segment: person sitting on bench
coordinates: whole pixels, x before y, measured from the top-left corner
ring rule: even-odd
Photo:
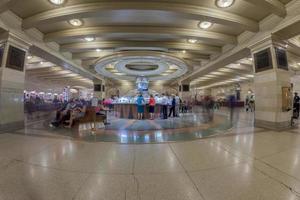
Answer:
[[[70,113],[70,119],[67,121],[69,122],[68,126],[64,126],[67,128],[71,128],[73,124],[74,120],[84,117],[86,112],[86,105],[79,101],[76,101],[76,107],[71,110]]]
[[[75,103],[74,99],[70,99],[68,103],[67,101],[60,109],[56,111],[56,116],[54,121],[50,123],[50,126],[53,127],[59,127],[60,125],[61,124],[66,120],[70,118],[70,111],[76,107],[76,103]]]

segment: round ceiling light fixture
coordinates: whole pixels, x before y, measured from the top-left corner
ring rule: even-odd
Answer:
[[[27,57],[28,61],[29,60],[33,58],[33,56],[29,55]]]
[[[216,0],[215,3],[217,7],[222,8],[227,8],[233,5],[235,0]]]
[[[68,21],[70,25],[71,24],[73,26],[78,27],[83,25],[83,21],[79,19],[72,19]]]
[[[102,51],[102,50],[98,48],[97,47],[96,52],[98,52]]]
[[[188,39],[188,42],[193,44],[197,43],[198,40],[196,39]]]
[[[95,40],[96,39],[92,36],[88,36],[84,38],[85,41],[90,42]]]
[[[65,3],[65,0],[49,0],[49,2],[55,5],[61,5]]]
[[[213,24],[212,22],[206,21],[201,21],[203,22],[199,22],[198,27],[202,29],[206,29],[210,28]]]

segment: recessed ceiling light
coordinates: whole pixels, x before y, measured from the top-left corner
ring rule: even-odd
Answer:
[[[184,50],[181,52],[185,54],[186,52],[186,50]]]
[[[227,8],[233,5],[234,4],[234,0],[216,0],[215,3],[217,7],[223,8]]]
[[[45,63],[42,61],[39,63],[42,65]]]
[[[28,54],[27,59],[32,59],[33,58],[30,54],[29,56]]]
[[[207,29],[209,28],[214,24],[208,21],[202,21],[204,22],[199,22],[198,27],[202,29]]]
[[[90,42],[95,40],[95,38],[91,36],[88,36],[84,38],[87,42]]]
[[[57,5],[61,5],[66,1],[64,0],[49,0],[49,2],[51,2],[53,4]]]
[[[72,19],[68,21],[71,25],[76,27],[81,26],[83,25],[83,21],[79,19]]]
[[[96,51],[98,52],[103,51],[101,49],[97,48]]]
[[[197,42],[199,40],[195,39],[188,39],[188,42],[193,44]]]

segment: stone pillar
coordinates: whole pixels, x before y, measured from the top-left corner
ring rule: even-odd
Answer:
[[[290,127],[290,123],[292,111],[288,109],[292,109],[292,97],[290,73],[288,70],[288,65],[286,57],[286,51],[284,45],[278,42],[271,37],[269,37],[251,47],[251,51],[254,65],[254,81],[255,103],[255,126],[269,129],[280,130]],[[284,92],[289,91],[289,94]]]
[[[182,100],[183,101],[187,101],[192,100],[190,99],[194,97],[191,97],[190,86],[190,84],[186,82],[182,83],[184,82],[180,82],[179,85],[179,96]]]
[[[0,37],[0,44],[1,48],[0,59],[0,120],[0,131],[15,130],[19,129],[24,127],[24,93],[25,71],[26,54],[27,54],[29,48],[29,44],[17,38],[12,36],[8,32]]]
[[[106,98],[105,92],[106,90],[105,83],[104,81],[96,80],[94,82],[94,97],[98,97],[96,98],[101,99]]]

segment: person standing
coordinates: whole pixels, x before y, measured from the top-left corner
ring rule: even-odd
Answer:
[[[294,114],[297,119],[299,118],[299,111],[300,101],[300,97],[299,97],[297,92],[295,92],[294,95],[293,109],[295,114]]]
[[[175,110],[176,102],[175,95],[172,95],[171,101],[171,105],[169,115],[169,118],[173,112],[173,117],[175,117]]]
[[[149,107],[150,119],[153,120],[154,118],[154,114],[155,106],[156,102],[152,94],[150,96],[149,103]]]
[[[246,96],[245,104],[246,110],[247,113],[249,109],[249,103],[250,99],[249,96]]]
[[[248,105],[249,104],[250,111],[253,112],[255,109],[255,100],[254,95],[251,95],[249,101]]]
[[[178,94],[176,94],[175,99],[176,104],[175,107],[175,116],[178,117],[179,117],[179,113],[180,101],[180,96],[179,98]]]
[[[162,109],[163,119],[167,119],[168,118],[167,111],[168,104],[168,100],[167,95],[166,97],[164,93],[163,92],[161,101]]]
[[[137,98],[136,102],[137,104],[138,120],[139,120],[143,119],[144,107],[145,100],[144,99],[141,93]]]

